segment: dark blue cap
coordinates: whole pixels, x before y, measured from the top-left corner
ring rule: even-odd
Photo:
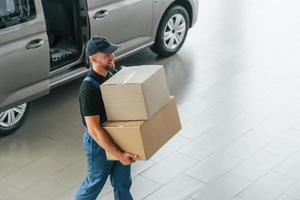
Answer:
[[[114,44],[110,42],[107,38],[98,36],[94,36],[87,42],[86,51],[86,56],[90,56],[100,52],[103,53],[114,53],[120,46],[121,45]]]

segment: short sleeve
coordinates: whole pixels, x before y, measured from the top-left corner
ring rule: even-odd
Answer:
[[[101,111],[100,110],[100,105],[103,104],[102,99],[99,93],[94,90],[85,90],[80,93],[80,103],[81,111],[83,116],[89,116],[100,115]]]

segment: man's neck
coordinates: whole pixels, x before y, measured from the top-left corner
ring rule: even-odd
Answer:
[[[101,67],[94,67],[93,65],[93,71],[94,71],[98,74],[104,77],[106,77],[106,76],[108,72],[105,68]]]

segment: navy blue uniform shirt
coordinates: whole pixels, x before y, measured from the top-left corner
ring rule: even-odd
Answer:
[[[85,118],[83,117],[88,116],[92,116],[99,115],[101,124],[108,120],[107,119],[107,118],[102,96],[100,89],[100,85],[108,79],[114,74],[117,72],[111,70],[111,71],[107,73],[106,77],[100,75],[95,72],[95,71],[91,70],[88,74],[87,76],[88,76],[95,80],[99,85],[99,87],[96,87],[95,85],[88,81],[83,81],[80,88],[79,95],[80,110],[82,119],[82,123],[86,126]]]

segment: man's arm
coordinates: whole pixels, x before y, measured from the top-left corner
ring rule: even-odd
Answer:
[[[136,160],[137,156],[133,154],[127,152],[123,152],[116,146],[103,128],[100,124],[100,119],[98,115],[96,116],[85,116],[85,119],[86,123],[89,133],[99,146],[100,146],[106,151],[117,158],[123,165],[128,165],[132,163]]]

